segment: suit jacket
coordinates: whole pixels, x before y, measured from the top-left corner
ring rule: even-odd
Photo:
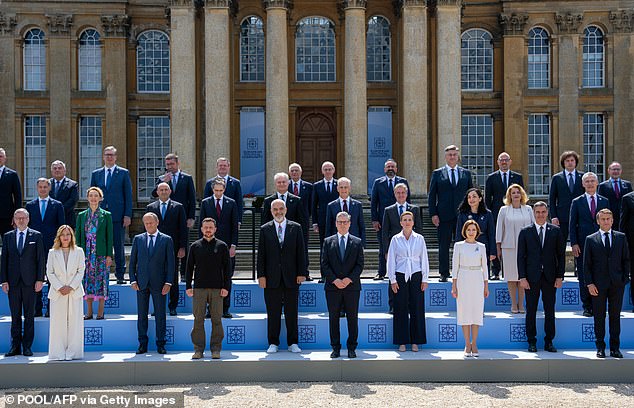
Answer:
[[[60,226],[65,224],[65,212],[62,203],[49,197],[45,214],[43,221],[42,219],[40,209],[39,199],[35,199],[27,203],[25,207],[30,216],[29,227],[41,233],[43,238],[44,249],[47,251],[52,247],[57,231]]]
[[[570,190],[566,178],[565,171],[559,172],[552,177],[549,193],[549,211],[551,219],[558,218],[560,222],[564,223],[569,221],[571,204],[573,199],[585,193],[585,190],[582,185],[582,177],[584,173],[575,170],[575,184],[572,193]]]
[[[117,165],[111,177],[111,181],[107,189],[105,185],[105,171],[103,167],[93,171],[91,177],[91,186],[99,187],[104,192],[104,198],[100,206],[111,213],[113,222],[121,222],[124,216],[132,218],[132,191],[130,175],[128,170]]]
[[[310,221],[312,206],[313,185],[310,183],[302,179],[299,188],[299,195],[298,195],[301,199],[301,203],[304,209],[304,213],[306,217],[307,226]],[[288,192],[293,194],[293,186],[294,182],[292,180],[289,184]]]
[[[503,200],[506,196],[507,186],[503,185],[501,173],[500,171],[496,171],[487,176],[485,184],[485,203],[487,208],[493,213],[494,221],[497,221],[497,216],[500,209],[503,205]],[[508,186],[514,184],[518,184],[523,187],[524,187],[522,174],[512,171],[508,171]]]
[[[228,197],[233,199],[236,203],[238,207],[238,222],[242,224],[242,217],[244,205],[243,197],[240,180],[237,179],[231,176],[228,176],[225,190],[224,195]],[[212,196],[213,194],[212,184],[215,177],[213,177],[207,180],[204,190],[203,199]]]
[[[257,267],[257,278],[266,277],[266,288],[279,288],[282,284],[286,288],[297,288],[298,286],[296,279],[299,276],[307,276],[308,272],[305,264],[304,243],[301,226],[293,221],[287,220],[283,243],[280,247],[275,224],[275,221],[271,221],[261,226],[260,230],[258,246]]]
[[[362,204],[355,199],[349,198],[349,203],[348,212],[351,217],[351,221],[349,233],[361,239],[363,245],[365,248],[366,238],[366,234],[364,221]],[[336,217],[339,212],[341,212],[341,201],[338,197],[337,199],[328,204],[326,219],[325,236],[327,237],[337,233],[336,224]]]
[[[325,228],[327,211],[328,204],[339,197],[339,194],[337,190],[337,180],[333,178],[329,194],[326,190],[326,184],[323,179],[320,180],[313,184],[312,211],[311,209],[312,219],[312,223],[318,225],[320,229]]]
[[[198,226],[201,226],[204,218],[210,217],[216,220],[216,229],[215,237],[224,242],[230,247],[232,245],[238,245],[238,214],[239,212],[237,204],[234,200],[226,196],[223,196],[220,216],[219,218],[215,206],[215,197],[211,196],[203,200],[201,204],[199,220]],[[202,231],[199,231],[199,238],[202,238]]]
[[[353,281],[343,291],[361,291],[361,286],[360,277],[364,267],[364,253],[362,241],[357,237],[349,234],[346,243],[344,259],[341,259],[338,238],[338,234],[326,237],[324,241],[321,260],[321,270],[325,281],[324,290],[329,291],[340,290],[332,283],[337,279],[349,278]]]
[[[0,274],[0,283],[8,282],[10,287],[16,286],[20,280],[24,285],[29,286],[34,285],[36,281],[44,281],[45,268],[46,264],[46,255],[43,244],[42,235],[37,231],[27,227],[25,237],[23,250],[21,254],[18,251],[16,239],[16,228],[4,234],[2,242],[2,252]]]
[[[565,257],[566,241],[559,227],[547,222],[544,232],[544,242],[543,247],[540,242],[538,233],[534,224],[526,227],[521,230],[518,238],[517,260],[519,279],[525,278],[530,282],[539,282],[543,275],[548,282],[554,283],[557,278],[563,279],[565,271]]]
[[[632,184],[628,181],[620,179],[619,182],[619,186],[620,194],[619,199],[616,198],[616,194],[614,190],[614,184],[611,179],[609,179],[599,184],[598,190],[598,194],[608,199],[609,203],[609,207],[613,214],[614,221],[613,224],[613,228],[620,231],[620,217],[622,200],[625,195],[633,191]]]
[[[439,216],[441,222],[450,222],[457,218],[458,207],[464,198],[467,190],[473,187],[472,175],[470,171],[457,165],[458,175],[458,182],[456,187],[451,182],[450,174],[445,166],[444,166],[433,171],[430,183],[429,194],[428,199],[430,216]]]
[[[287,209],[286,218],[299,224],[302,228],[302,232],[308,231],[308,218],[304,211],[304,207],[301,201],[301,198],[290,193],[286,193],[285,197],[286,207]],[[276,192],[264,199],[262,210],[262,225],[274,219],[271,213],[271,204],[278,196]]]
[[[173,243],[172,239],[167,235],[158,231],[155,240],[154,250],[151,255],[149,252],[148,243],[148,233],[139,234],[134,237],[129,266],[130,282],[136,282],[141,290],[149,288],[154,291],[160,291],[165,284],[173,282],[175,267],[175,261]]]
[[[592,217],[585,193],[572,201],[570,210],[569,233],[571,246],[576,244],[583,248],[586,237],[599,229],[596,219]],[[598,213],[599,210],[609,208],[609,203],[607,199],[595,193],[596,203],[596,212]]]
[[[160,200],[150,203],[146,208],[148,212],[151,212],[157,215],[159,219],[159,231],[171,237],[176,251],[177,250],[183,248],[187,248],[187,232],[186,219],[187,221],[185,210],[182,204],[170,199],[166,209],[165,218],[163,219],[161,215]]]
[[[620,231],[626,234],[630,247],[634,247],[634,191],[622,197],[619,230]]]
[[[478,224],[480,228],[481,234],[478,236],[477,241],[485,244],[487,251],[487,255],[493,255],[497,256],[496,235],[496,224],[492,212],[487,209],[485,213],[476,216],[472,218],[471,212],[467,213],[459,212],[457,218],[455,236],[455,243],[465,239],[462,236],[462,228],[469,219],[475,220]]]
[[[392,237],[402,231],[398,209],[398,203],[393,204],[393,205],[386,207],[381,223],[381,230],[383,247],[385,250],[386,255],[387,253]],[[414,225],[413,230],[417,233],[422,235],[423,226],[420,208],[418,206],[407,203],[405,211],[411,211],[414,215]]]
[[[113,239],[114,235],[112,218],[110,212],[98,207],[98,224],[96,234],[96,255],[101,256],[113,256]],[[81,246],[86,254],[86,241],[85,224],[90,212],[90,208],[78,213],[77,220],[76,239],[77,245]]]
[[[69,286],[74,290],[68,295],[74,299],[81,299],[84,295],[84,290],[82,284],[85,268],[85,256],[82,247],[76,247],[69,252],[68,263],[65,263],[62,249],[55,250],[53,249],[49,250],[46,267],[48,280],[50,284],[50,288],[48,294],[48,298],[54,301],[63,297],[59,291],[63,286]]]
[[[13,219],[14,211],[22,206],[22,195],[20,179],[16,171],[5,166],[5,167],[0,178],[0,219]]]
[[[618,231],[612,230],[611,239],[611,247],[609,253],[606,249],[602,240],[602,231],[599,230],[587,237],[583,254],[584,258],[584,281],[586,285],[594,284],[598,289],[603,290],[612,286],[621,287],[626,285],[629,280],[630,270],[630,252],[624,234]]]
[[[195,219],[196,204],[196,195],[194,182],[192,176],[182,171],[181,170],[176,188],[174,188],[173,181],[167,183],[171,189],[170,199],[182,204],[185,210],[187,220],[188,219]],[[153,198],[158,198],[157,187],[163,181],[160,176],[156,181],[156,185],[151,194]]]
[[[384,209],[396,202],[393,189],[389,190],[388,178],[387,176],[383,176],[374,180],[371,192],[371,220],[374,221],[382,222]],[[406,178],[395,176],[393,182],[393,188],[396,184],[403,183],[408,186],[407,201],[408,203],[410,200],[410,196],[409,185]]]
[[[64,208],[65,220],[66,224],[75,229],[76,216],[74,212],[76,206],[79,199],[79,190],[77,182],[66,177],[65,177],[60,184],[60,189],[56,192],[54,187],[56,182],[54,178],[49,179],[53,187],[49,195],[53,198],[61,202]]]

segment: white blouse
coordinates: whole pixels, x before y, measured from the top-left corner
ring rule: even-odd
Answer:
[[[409,239],[406,239],[402,231],[391,238],[386,264],[388,277],[391,283],[396,283],[396,272],[405,274],[405,282],[409,281],[413,273],[422,272],[422,282],[428,282],[429,270],[428,254],[424,237],[417,233],[412,231]]]

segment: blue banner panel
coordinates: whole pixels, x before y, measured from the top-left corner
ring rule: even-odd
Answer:
[[[243,108],[240,113],[240,176],[243,194],[265,195],[265,113],[263,108]]]
[[[371,107],[368,111],[368,184],[367,192],[370,196],[372,185],[375,179],[384,175],[384,165],[386,160],[392,157],[392,110],[388,107]]]

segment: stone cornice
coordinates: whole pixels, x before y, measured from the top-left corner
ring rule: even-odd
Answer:
[[[70,34],[70,30],[73,25],[73,15],[68,15],[55,14],[51,15],[46,15],[47,20],[47,24],[51,35],[55,35],[62,36]]]
[[[436,3],[437,7],[442,6],[454,6],[461,7],[462,5],[462,0],[436,0]]]
[[[528,15],[523,13],[521,14],[514,13],[510,14],[504,14],[504,13],[499,16],[499,23],[503,28],[505,36],[514,35],[523,35],[523,31],[525,26],[528,19]]]
[[[101,19],[103,30],[106,37],[120,37],[125,38],[128,34],[128,30],[130,26],[130,19],[128,15],[102,15]]]
[[[575,14],[568,12],[570,13],[562,14],[556,13],[555,17],[555,21],[561,33],[577,33],[583,19],[583,14]]]
[[[632,33],[632,24],[634,16],[634,11],[626,10],[620,10],[618,11],[614,11],[609,13],[609,20],[612,26],[614,32],[619,33]]]
[[[341,3],[344,10],[350,8],[363,8],[365,9],[367,5],[367,0],[342,0]]]
[[[265,9],[272,8],[280,8],[291,9],[293,6],[293,1],[291,0],[262,0],[263,6]]]
[[[171,7],[194,7],[195,5],[195,0],[169,0],[168,5]]]
[[[398,2],[398,6],[402,8],[402,7],[413,6],[427,6],[428,1],[426,0],[399,0]]]
[[[204,6],[207,8],[230,8],[232,5],[233,1],[231,0],[204,0]]]
[[[8,16],[1,12],[0,13],[0,36],[13,36],[15,27],[17,24],[17,19],[15,15],[11,16]]]

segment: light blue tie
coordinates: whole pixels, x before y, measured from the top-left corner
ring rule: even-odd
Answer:
[[[47,205],[46,206],[47,200],[41,200],[41,205],[40,209],[41,211],[41,215],[42,221],[44,221],[46,209]]]
[[[163,202],[161,205],[161,216],[163,220],[165,219],[166,207],[167,203]]]
[[[283,230],[281,225],[279,225],[278,228],[278,240],[280,245],[282,245],[284,240]]]
[[[343,262],[345,255],[345,241],[344,236],[341,236],[339,244],[340,257]]]

